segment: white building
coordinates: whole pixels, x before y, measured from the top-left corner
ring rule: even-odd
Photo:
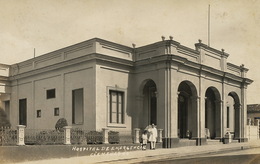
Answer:
[[[11,65],[0,65],[1,77],[1,94],[0,98],[2,106],[7,112],[13,126],[23,124],[32,129],[53,129],[57,120],[63,117],[67,119],[69,125],[86,129],[98,130],[102,128],[130,131],[136,128],[144,128],[151,123],[155,123],[157,127],[163,129],[164,147],[171,147],[178,144],[184,138],[188,138],[199,145],[207,142],[206,138],[221,140],[227,131],[234,133],[235,140],[246,141],[245,128],[247,118],[246,93],[247,85],[253,82],[246,77],[247,69],[243,65],[239,66],[227,62],[228,55],[224,50],[219,51],[200,42],[195,44],[195,49],[188,48],[173,40],[164,40],[141,47],[133,48],[97,38],[94,38],[26,61]]]

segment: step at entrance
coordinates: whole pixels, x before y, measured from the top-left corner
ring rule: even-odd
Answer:
[[[219,141],[221,140],[212,140],[208,139],[207,141],[207,145],[216,145],[223,144],[223,143]]]

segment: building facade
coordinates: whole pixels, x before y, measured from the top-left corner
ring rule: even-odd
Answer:
[[[253,81],[246,77],[247,69],[244,65],[238,66],[227,62],[228,54],[223,50],[219,51],[204,44],[199,40],[195,45],[195,49],[188,48],[175,41],[171,38],[141,47],[130,47],[97,38],[91,39],[26,61],[11,65],[1,65],[1,105],[7,113],[12,125],[22,124],[32,129],[53,129],[58,118],[66,118],[69,124],[74,127],[94,130],[105,129],[131,131],[135,128],[144,128],[148,125],[154,123],[158,128],[163,129],[164,147],[172,147],[177,144],[183,139],[188,139],[196,141],[198,145],[205,143],[209,139],[222,140],[226,132],[234,132],[234,140],[246,141],[245,128],[247,119],[246,102],[246,88]]]

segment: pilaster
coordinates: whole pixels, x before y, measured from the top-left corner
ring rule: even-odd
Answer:
[[[205,134],[205,99],[202,97],[204,97],[205,89],[203,88],[204,80],[205,75],[203,74],[202,69],[203,68],[200,68],[199,77],[199,81],[198,98],[197,108],[198,116],[198,138],[199,138],[197,142],[198,142],[197,145],[202,145],[206,137]]]
[[[225,82],[226,84],[225,74],[226,76],[225,72],[222,78],[222,90],[221,95],[222,99],[221,108],[222,112],[221,119],[222,124],[221,122],[222,126],[221,131],[221,136],[223,139],[225,132],[225,123],[224,119],[225,121],[224,116],[226,114],[224,114],[226,110],[227,106],[226,108],[226,99],[228,95],[227,95],[226,90],[226,86]]]

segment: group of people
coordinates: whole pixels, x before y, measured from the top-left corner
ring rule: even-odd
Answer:
[[[142,149],[145,150],[146,150],[146,146],[148,142],[149,141],[151,145],[151,149],[154,150],[155,150],[157,138],[157,130],[154,124],[150,125],[152,126],[147,126],[150,128],[146,128],[143,133],[142,136]]]

